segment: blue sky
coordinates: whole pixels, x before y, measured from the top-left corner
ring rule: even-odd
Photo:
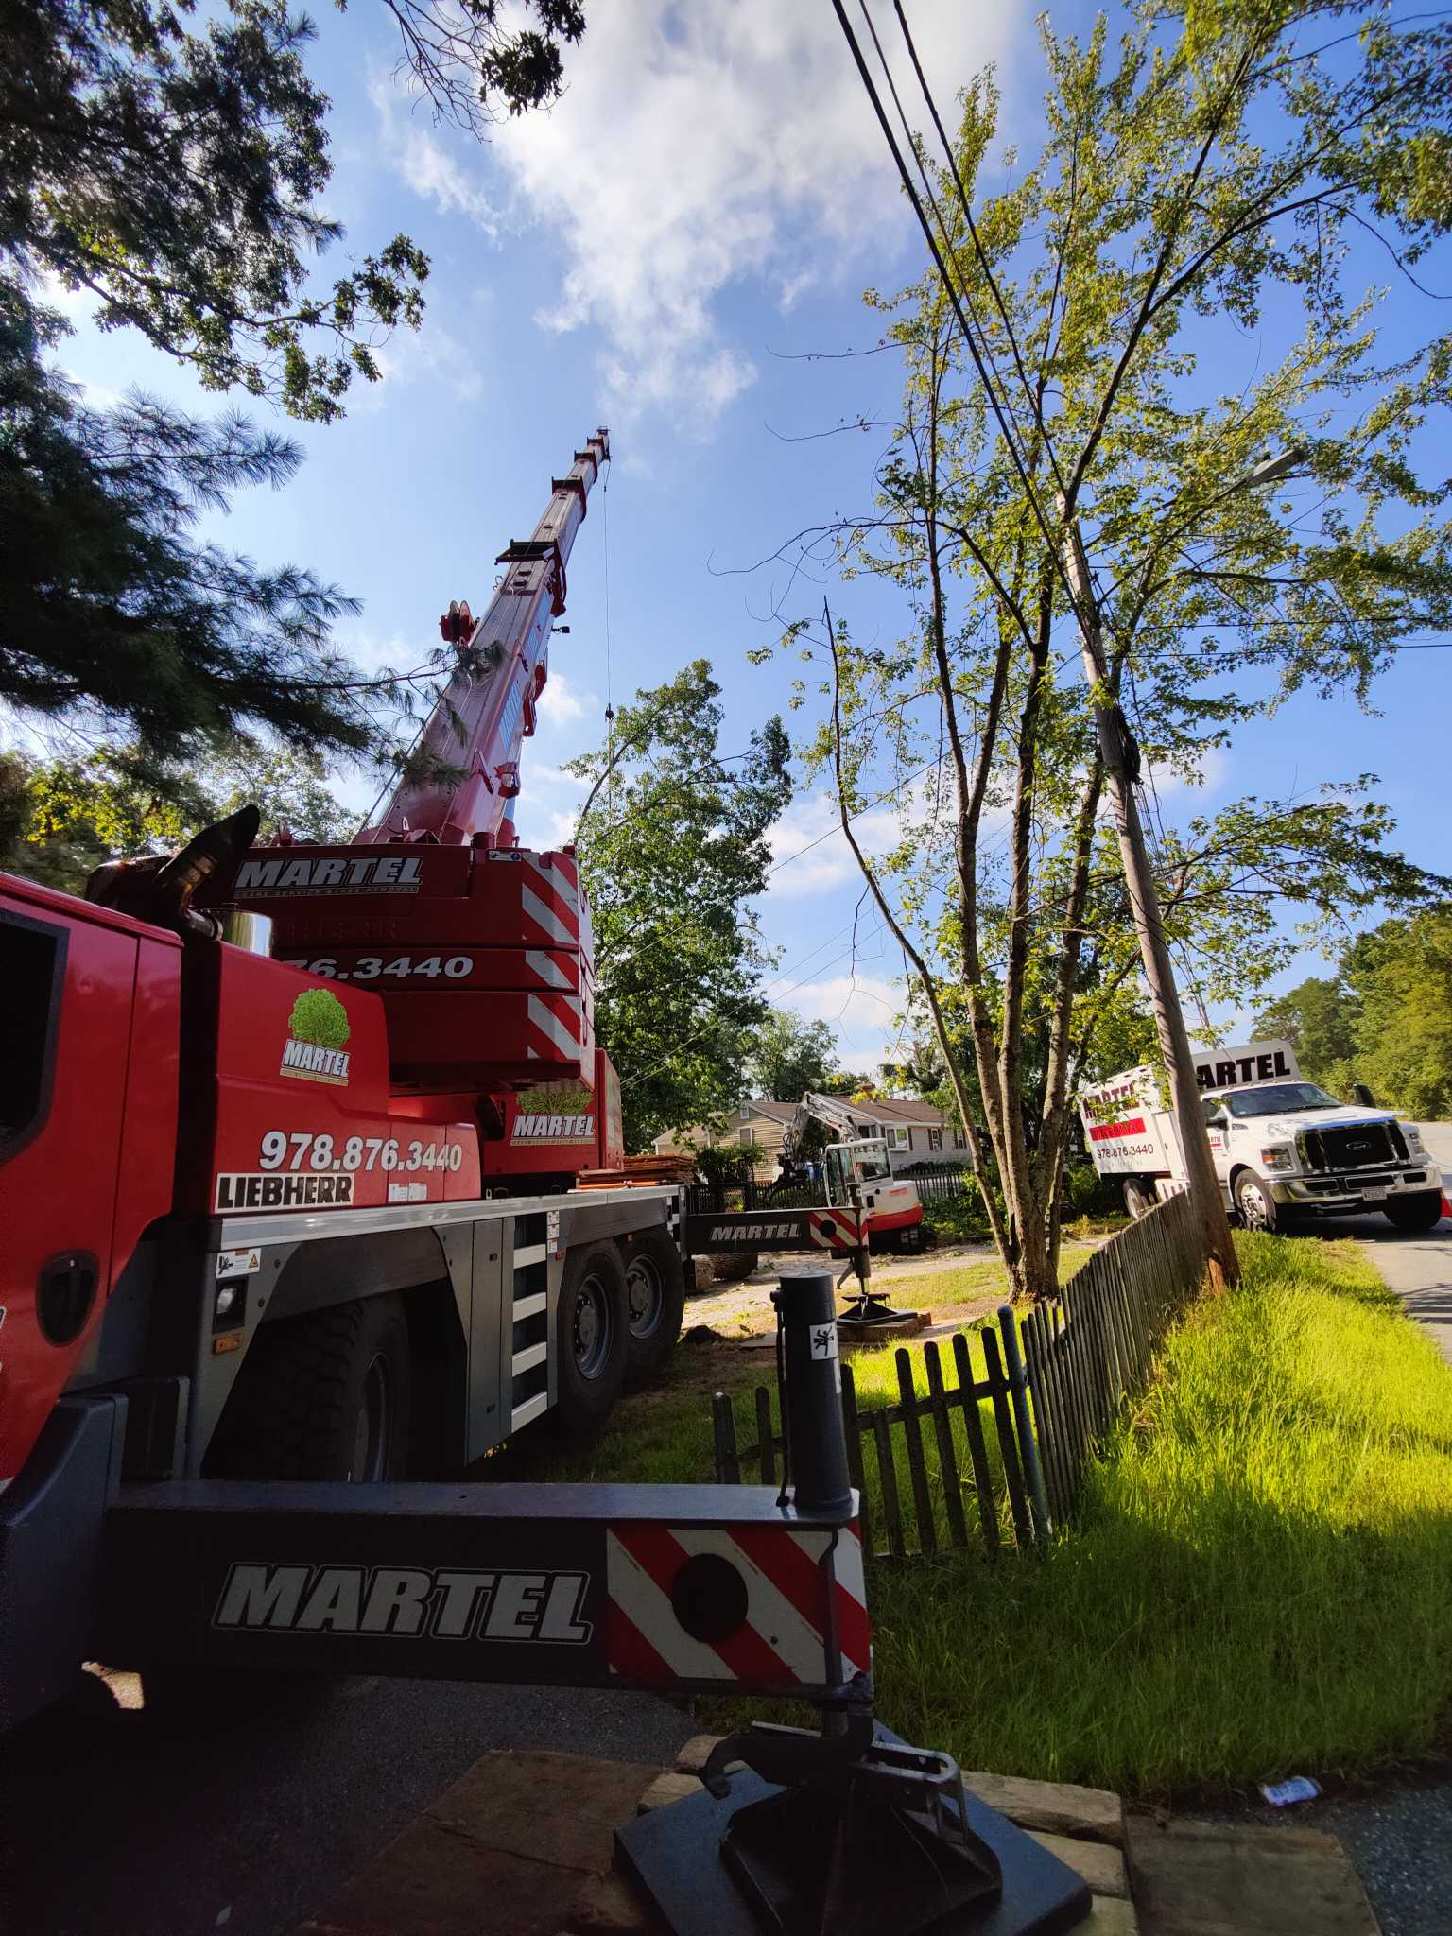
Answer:
[[[424,327],[385,346],[385,377],[330,428],[291,426],[307,461],[283,494],[245,493],[212,535],[264,563],[303,562],[364,601],[339,638],[365,664],[417,665],[437,640],[436,616],[452,596],[486,602],[498,550],[533,526],[554,473],[598,422],[610,424],[616,454],[606,503],[597,493],[570,565],[570,636],[555,640],[540,732],[526,747],[518,825],[529,843],[562,838],[577,793],[558,765],[602,736],[602,709],[701,655],[713,661],[727,707],[726,753],[786,700],[788,672],[745,656],[774,637],[782,569],[744,570],[801,528],[868,505],[881,436],[856,432],[792,444],[781,439],[891,413],[897,381],[892,356],[802,362],[802,352],[868,347],[878,326],[858,300],[865,285],[894,289],[918,272],[919,253],[829,6],[798,0],[596,0],[585,42],[569,56],[567,98],[550,114],[510,122],[484,150],[414,106],[394,76],[395,34],[385,9],[359,0],[343,15],[319,5],[311,69],[332,95],[335,178],[326,205],[349,232],[336,254],[362,253],[404,229],[432,256]],[[1378,772],[1411,857],[1431,866],[1448,860],[1439,766],[1446,756],[1448,694],[1442,654],[1406,653],[1378,687],[1374,719],[1344,701],[1301,700],[1241,736],[1193,806]],[[895,1041],[900,967],[870,911],[853,927],[860,887],[821,794],[804,792],[775,834],[780,865],[761,909],[767,939],[781,954],[773,999],[835,1026],[850,1066],[873,1064]],[[942,0],[913,7],[914,24],[942,99],[986,59],[1000,62],[1006,139],[1032,141],[1039,71],[1027,7]],[[100,337],[68,303],[77,330],[59,360],[99,394],[140,386],[203,411],[219,406],[129,332]],[[878,589],[857,585],[833,593],[859,630],[892,624],[892,610]],[[796,585],[786,611],[814,614],[822,588]],[[607,677],[604,585],[608,526],[611,654]],[[1087,8],[1055,6],[1055,20],[1087,18]]]

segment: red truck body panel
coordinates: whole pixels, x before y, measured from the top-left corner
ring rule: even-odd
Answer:
[[[472,1123],[442,1125],[395,1119],[390,1110],[387,1032],[383,1004],[369,993],[304,974],[285,963],[222,946],[194,966],[210,970],[187,1019],[184,1166],[179,1172],[178,1208],[204,1214],[259,1210],[366,1207],[396,1202],[445,1202],[478,1196],[477,1131]]]
[[[392,1086],[397,1091],[509,1090],[559,1078],[593,1085],[594,1050],[591,934],[573,854],[399,844],[358,849],[292,845],[251,854],[238,870],[231,897],[273,920],[275,954],[339,983],[364,984],[379,995],[387,1012]]]
[[[113,1286],[147,1227],[171,1208],[177,1133],[181,941],[173,934],[8,876],[0,876],[0,938],[7,942],[6,999],[17,1038],[7,1059],[11,1073],[32,1046],[45,1055],[40,1086],[24,1122],[9,1108],[0,1150],[0,1307],[0,1482],[15,1477],[99,1322]],[[95,1289],[87,1320],[73,1336],[53,1340],[43,1330],[36,1302],[43,1272],[68,1255],[93,1261]],[[9,949],[49,949],[53,975],[38,954],[25,961]]]

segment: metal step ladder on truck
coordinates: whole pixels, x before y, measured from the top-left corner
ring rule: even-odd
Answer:
[[[1277,1231],[1294,1223],[1379,1210],[1400,1231],[1428,1231],[1443,1215],[1442,1177],[1416,1126],[1367,1103],[1343,1104],[1301,1076],[1292,1044],[1277,1040],[1197,1052],[1195,1062],[1212,1154],[1226,1204],[1248,1228]],[[1126,1207],[1135,1217],[1186,1184],[1178,1137],[1156,1072],[1146,1064],[1081,1091],[1079,1105],[1086,1145],[1098,1173],[1122,1178]]]

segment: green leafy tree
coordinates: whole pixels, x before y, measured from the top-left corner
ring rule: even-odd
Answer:
[[[310,573],[290,566],[264,571],[193,536],[202,511],[225,509],[234,490],[255,484],[282,485],[299,463],[295,446],[234,416],[203,424],[137,397],[109,411],[90,410],[43,359],[48,337],[24,296],[0,281],[0,699],[31,719],[80,722],[91,736],[126,732],[157,760],[172,760],[266,727],[295,746],[364,752],[374,743],[378,704],[397,690],[387,678],[364,679],[329,644],[333,622],[357,604]]]
[[[1356,1055],[1354,1002],[1339,977],[1310,977],[1258,1010],[1254,1024],[1257,1038],[1289,1040],[1296,1050],[1298,1062],[1307,1077],[1335,1092],[1346,1085],[1346,1074]]]
[[[836,1034],[824,1020],[806,1021],[790,1011],[772,1009],[751,1046],[746,1071],[753,1093],[779,1101],[796,1102],[808,1091],[820,1091],[835,1070],[837,1042]]]
[[[0,754],[0,867],[51,886],[79,893],[96,867],[118,856],[173,852],[202,827],[251,802],[261,808],[263,836],[286,830],[301,838],[324,841],[345,838],[357,821],[328,794],[317,755],[259,748],[240,741],[226,755],[197,771],[158,767],[133,749],[104,748],[82,758],[31,759],[15,752]]]
[[[1393,917],[1360,936],[1343,950],[1336,977],[1308,978],[1258,1012],[1256,1031],[1290,1038],[1304,1072],[1333,1093],[1348,1097],[1353,1083],[1366,1084],[1381,1103],[1417,1120],[1452,1118],[1452,907],[1445,903],[1408,916]]]
[[[1432,1120],[1452,1118],[1452,905],[1444,904],[1409,917],[1391,919],[1354,942],[1343,958],[1342,975],[1352,994],[1355,1017],[1355,1069],[1380,1100],[1411,1117]]]
[[[309,78],[302,58],[315,28],[281,0],[229,0],[197,21],[190,5],[161,0],[11,0],[5,11],[5,60],[0,65],[0,251],[27,280],[48,275],[96,297],[100,327],[130,326],[194,369],[204,387],[274,397],[294,416],[329,421],[355,377],[377,378],[375,347],[392,328],[419,325],[428,260],[406,235],[394,236],[323,289],[313,286],[313,263],[343,232],[320,208],[331,176],[326,97]],[[549,100],[561,86],[560,49],[583,32],[582,10],[570,0],[536,0],[533,22],[500,25],[492,0],[472,0],[459,10],[426,0],[389,0],[416,83],[474,128],[496,100],[516,111]]]
[[[790,799],[789,747],[779,720],[768,720],[739,755],[721,754],[719,689],[707,662],[697,659],[661,687],[637,693],[634,704],[619,709],[608,745],[571,763],[570,770],[590,785],[577,832],[582,880],[590,898],[596,938],[597,1031],[619,1071],[627,1147],[639,1151],[666,1128],[711,1123],[739,1100],[746,1057],[768,1014],[760,979],[768,960],[751,903],[766,887],[771,862],[766,833]]]
[[[1444,398],[1449,351],[1439,325],[1392,368],[1378,363],[1374,307],[1350,245],[1370,230],[1391,269],[1416,261],[1448,227],[1452,36],[1438,16],[1395,19],[1373,4],[1183,5],[1141,0],[1117,39],[1101,19],[1082,43],[1044,23],[1044,142],[998,193],[980,181],[998,134],[991,76],[970,84],[952,136],[895,32],[896,93],[882,85],[875,44],[857,50],[932,258],[930,274],[895,299],[872,297],[905,368],[904,400],[872,513],[808,535],[807,545],[899,586],[902,634],[863,645],[829,614],[793,625],[787,642],[806,657],[800,700],[822,699],[814,748],[882,922],[909,958],[965,1122],[980,1123],[985,1209],[1018,1293],[1034,1297],[1056,1283],[1060,1186],[1073,1083],[1096,1007],[1119,1029],[1137,1004],[1135,952],[1102,816],[1109,792],[1091,699],[1114,709],[1106,730],[1140,783],[1153,827],[1155,774],[1195,782],[1242,722],[1304,687],[1366,694],[1397,645],[1452,618],[1452,547],[1446,479],[1420,475],[1412,448]],[[1378,849],[1387,824],[1344,797],[1297,828],[1295,803],[1243,803],[1177,837],[1161,832],[1158,858],[1181,948],[1207,947],[1229,984],[1267,933],[1250,902],[1327,918],[1314,870],[1365,889],[1395,868]],[[904,838],[885,858],[865,852],[853,821],[887,796],[900,802]],[[1091,691],[1081,670],[1080,636],[1101,640],[1106,669]],[[1273,308],[1279,335],[1252,357],[1244,342]],[[1272,487],[1256,474],[1267,451],[1285,455]],[[1438,890],[1409,868],[1399,878],[1414,897]],[[911,99],[928,134],[918,142],[900,105]],[[1216,382],[1220,359],[1236,359],[1234,383]]]

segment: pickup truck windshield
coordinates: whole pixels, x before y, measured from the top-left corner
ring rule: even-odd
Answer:
[[[1317,1086],[1307,1082],[1289,1082],[1263,1086],[1228,1094],[1218,1099],[1233,1117],[1240,1118],[1259,1117],[1283,1113],[1340,1107],[1338,1103]]]

